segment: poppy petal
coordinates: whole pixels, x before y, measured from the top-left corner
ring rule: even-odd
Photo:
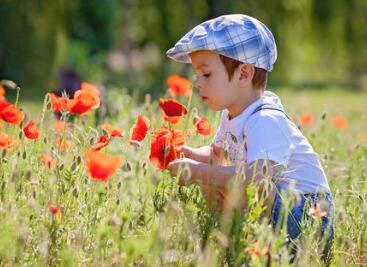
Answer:
[[[110,177],[117,169],[120,165],[121,161],[120,157],[114,155],[110,155],[95,151],[89,148],[85,153],[86,167],[89,174],[92,179],[100,181],[107,181]]]

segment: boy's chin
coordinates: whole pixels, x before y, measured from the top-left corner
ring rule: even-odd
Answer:
[[[208,104],[208,102],[206,103],[208,107],[211,111],[222,111],[226,109],[226,107],[222,105],[213,105],[213,104],[209,102]]]
[[[219,107],[217,106],[215,107],[208,105],[208,107],[211,111],[215,111],[216,112],[225,110],[225,107]]]

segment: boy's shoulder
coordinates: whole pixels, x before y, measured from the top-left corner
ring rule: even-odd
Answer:
[[[280,126],[283,124],[287,124],[291,123],[291,119],[287,115],[285,110],[278,95],[271,91],[265,91],[261,99],[253,103],[251,108],[248,112],[245,123],[247,125],[255,124],[268,125],[275,125]]]
[[[258,99],[248,106],[243,112],[233,119],[229,119],[228,112],[226,109],[221,112],[220,127],[224,130],[228,130],[234,132],[241,132],[247,135],[247,133],[257,131],[264,131],[268,133],[275,131],[285,131],[289,132],[294,131],[293,123],[288,117],[278,96],[274,93],[270,91],[265,91],[262,97]]]
[[[244,124],[245,131],[249,131],[252,129],[260,129],[269,130],[269,133],[271,133],[271,130],[282,128],[289,125],[290,121],[285,112],[279,109],[273,108],[263,108],[265,109],[260,109],[255,112],[254,112],[249,116]]]

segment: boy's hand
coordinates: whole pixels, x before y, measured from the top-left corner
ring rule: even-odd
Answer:
[[[186,158],[191,158],[192,154],[192,150],[188,147],[184,145],[185,146],[181,146],[178,150],[177,148],[178,155],[184,154],[182,155]]]
[[[207,179],[203,179],[199,173],[201,168],[209,167],[208,165],[202,166],[197,161],[187,158],[183,158],[181,159],[177,159],[169,163],[167,167],[172,177],[179,175],[179,180],[178,182],[180,186],[186,186],[194,182],[199,184],[201,192],[206,200],[209,207],[215,210],[221,210],[223,206],[224,200],[223,188],[222,188],[210,183]]]
[[[228,166],[230,165],[228,161],[225,157],[225,152],[223,148],[215,145],[216,144],[211,144],[211,159],[213,163],[213,165],[217,165]]]
[[[182,186],[190,184],[195,178],[197,174],[197,171],[199,162],[196,161],[188,158],[183,158],[181,159],[177,159],[173,161],[168,164],[167,168],[170,172],[171,176],[175,177],[175,176],[179,175],[179,185]]]

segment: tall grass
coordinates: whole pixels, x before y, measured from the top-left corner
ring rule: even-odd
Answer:
[[[96,124],[93,116],[84,116],[65,133],[64,138],[72,144],[69,150],[63,150],[56,146],[56,135],[50,128],[55,119],[46,102],[41,112],[42,136],[38,141],[27,140],[21,133],[21,128],[3,125],[1,130],[20,137],[19,145],[10,151],[1,151],[0,178],[0,262],[2,266],[209,266],[290,266],[285,230],[275,235],[266,217],[262,216],[260,203],[255,198],[256,187],[251,186],[247,191],[251,200],[248,209],[241,211],[233,210],[229,213],[220,213],[208,209],[197,186],[180,187],[167,171],[159,171],[149,164],[149,136],[144,140],[141,149],[128,145],[128,133],[138,114],[142,114],[151,119],[153,129],[161,125],[157,101],[147,100],[145,104],[139,106],[134,98],[121,91],[111,91],[106,102],[110,116],[104,119],[125,129],[126,137],[122,139],[113,139],[106,151],[123,156],[123,164],[107,183],[93,181],[89,178],[84,165],[84,151],[102,130]],[[315,124],[302,129],[319,154],[326,171],[335,201],[335,240],[333,250],[333,266],[353,266],[367,264],[366,254],[367,190],[366,176],[367,166],[367,114],[364,108],[367,93],[323,92],[304,92],[300,93],[284,90],[279,92],[288,111],[295,120],[305,111],[315,116]],[[303,235],[297,242],[299,249],[294,265],[302,266],[320,266],[320,221],[309,220]],[[330,120],[333,115],[344,115],[349,121],[349,128],[345,131],[340,131],[332,126]],[[191,104],[202,115],[206,115],[215,126],[220,117],[202,108],[194,95]],[[40,161],[41,153],[47,153],[57,159],[57,167],[51,170]],[[212,137],[193,136],[187,141],[190,146],[199,146],[210,143]],[[49,212],[48,203],[61,204],[61,216],[56,216]],[[269,248],[265,255],[255,256],[251,252],[257,244],[260,249]]]

